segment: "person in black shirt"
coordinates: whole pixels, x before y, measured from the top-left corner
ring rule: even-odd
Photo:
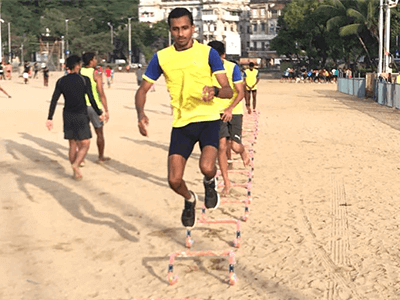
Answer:
[[[81,58],[76,55],[71,55],[66,62],[66,66],[72,72],[58,79],[52,98],[46,126],[50,131],[53,127],[53,122],[52,120],[59,97],[63,94],[65,101],[63,113],[64,129],[64,138],[69,140],[69,158],[73,171],[73,178],[77,180],[81,180],[82,176],[80,172],[79,167],[86,155],[90,145],[90,138],[92,137],[89,125],[89,118],[86,105],[85,94],[87,94],[91,104],[95,111],[99,116],[100,121],[104,121],[104,116],[102,112],[98,107],[95,101],[92,93],[90,80],[87,76],[83,76],[79,73],[81,66]]]

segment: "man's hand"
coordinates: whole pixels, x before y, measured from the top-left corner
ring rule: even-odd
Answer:
[[[147,116],[143,113],[140,118],[138,122],[139,131],[141,135],[148,137],[148,134],[147,127],[149,124],[149,120]]]
[[[224,122],[230,122],[232,119],[232,108],[229,108],[229,107],[225,109],[221,117],[221,120]]]
[[[204,86],[202,94],[202,101],[209,102],[207,101],[211,101],[214,98],[214,94],[215,90],[213,86]]]
[[[107,110],[104,114],[104,120],[106,124],[109,120],[109,113]]]
[[[103,114],[99,115],[99,120],[100,122],[104,122],[105,118],[105,113],[101,113]]]
[[[53,121],[51,120],[47,120],[46,123],[46,127],[49,129],[47,130],[51,130],[53,127]]]

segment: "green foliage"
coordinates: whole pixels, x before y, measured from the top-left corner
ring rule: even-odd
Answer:
[[[68,40],[71,52],[79,54],[85,51],[96,51],[101,57],[107,57],[111,51],[117,57],[128,58],[128,18],[131,18],[132,30],[132,49],[134,54],[144,53],[147,59],[151,57],[154,51],[166,45],[168,40],[168,29],[165,22],[160,22],[151,26],[138,22],[138,8],[139,0],[1,0],[1,17],[7,22],[11,22],[11,34],[13,51],[16,55],[20,55],[20,45],[24,44],[25,57],[28,58],[28,54],[39,50],[39,37],[45,34],[47,27],[51,36],[56,37],[64,36]],[[114,45],[111,45],[110,40],[111,31],[108,22],[113,26],[114,36]],[[7,26],[2,26],[3,37],[7,35]]]

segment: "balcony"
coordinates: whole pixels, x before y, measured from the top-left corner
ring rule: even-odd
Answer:
[[[250,37],[250,41],[258,41],[267,40],[271,40],[277,36],[276,34],[267,34],[262,33],[258,34],[251,34]]]
[[[217,15],[202,15],[202,20],[205,21],[217,21]]]
[[[223,19],[227,21],[238,22],[240,21],[240,17],[239,16],[229,15],[225,15],[224,14]]]

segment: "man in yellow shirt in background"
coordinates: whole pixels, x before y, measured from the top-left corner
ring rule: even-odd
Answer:
[[[246,167],[250,162],[250,158],[242,143],[243,104],[242,100],[244,97],[244,88],[242,76],[238,65],[225,59],[226,53],[224,44],[219,41],[211,41],[208,45],[215,49],[220,56],[226,70],[229,83],[233,91],[233,97],[230,99],[221,99],[217,97],[214,101],[218,100],[218,104],[220,108],[221,118],[223,122],[221,123],[219,137],[220,137],[218,155],[219,164],[224,183],[224,188],[221,193],[222,196],[226,196],[230,193],[231,185],[228,174],[228,155],[227,151],[233,150],[235,153],[240,154],[244,164]],[[215,86],[219,86],[215,76],[213,78]]]
[[[221,60],[217,52],[210,47],[199,43],[192,38],[195,28],[191,12],[184,8],[179,7],[172,10],[167,18],[171,34],[174,40],[174,44],[154,54],[143,76],[143,80],[135,96],[135,101],[138,119],[139,132],[144,136],[148,136],[147,128],[149,120],[144,111],[144,107],[146,100],[146,95],[155,81],[163,74],[166,80],[168,90],[171,97],[170,103],[173,109],[173,120],[168,160],[168,181],[171,188],[178,194],[184,197],[185,203],[181,218],[184,227],[193,228],[196,223],[195,209],[198,195],[188,189],[183,178],[186,163],[193,150],[195,144],[199,142],[201,151],[200,162],[200,169],[204,177],[205,196],[204,201],[207,209],[216,209],[220,201],[217,191],[215,176],[216,172],[216,160],[218,151],[220,120],[219,110],[214,99],[214,95],[223,98],[231,98],[233,94]],[[221,89],[212,85],[212,73],[216,76]]]
[[[260,80],[259,75],[259,71],[253,67],[255,66],[253,62],[250,62],[249,67],[249,69],[245,70],[244,75],[245,78],[246,92],[245,96],[246,106],[247,109],[249,114],[251,114],[251,93],[253,98],[253,103],[252,107],[254,112],[256,109],[257,85]]]

